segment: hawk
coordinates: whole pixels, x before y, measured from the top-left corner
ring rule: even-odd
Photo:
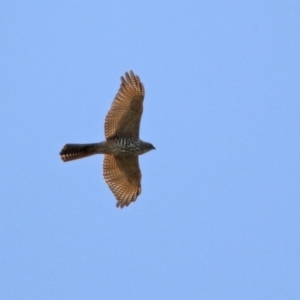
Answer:
[[[116,198],[117,202],[116,206],[122,208],[127,205],[136,200],[141,191],[141,172],[139,166],[138,156],[156,148],[150,143],[142,141],[139,137],[140,123],[143,110],[143,102],[145,94],[144,86],[137,75],[131,70],[121,77],[121,85],[117,94],[105,119],[105,141],[99,143],[87,144],[66,144],[60,152],[61,159],[65,162],[74,160],[97,154],[104,154],[103,171],[104,178],[110,189]]]

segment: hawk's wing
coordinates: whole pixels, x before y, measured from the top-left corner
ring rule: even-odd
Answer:
[[[117,200],[117,206],[122,208],[126,205],[127,206],[132,202],[136,200],[138,196],[141,192],[141,174],[138,160],[138,156],[129,155],[127,156],[122,156],[104,155],[103,171],[104,179],[115,196]]]
[[[143,101],[145,93],[143,85],[138,76],[136,76],[131,70],[130,73],[125,72],[125,79],[122,75],[121,79],[122,83],[109,111],[106,117],[105,122],[105,135],[106,139],[112,138],[117,136],[128,137],[132,137],[136,138],[139,137],[139,130],[141,117],[143,110]]]

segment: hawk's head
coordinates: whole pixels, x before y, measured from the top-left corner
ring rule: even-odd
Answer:
[[[142,142],[141,145],[141,151],[142,153],[140,154],[143,154],[152,150],[157,149],[150,143],[146,142]]]

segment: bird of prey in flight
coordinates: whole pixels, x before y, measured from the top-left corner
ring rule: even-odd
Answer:
[[[145,94],[144,86],[139,77],[131,71],[124,74],[126,75],[121,77],[121,84],[118,92],[105,119],[105,141],[99,143],[85,144],[66,144],[60,152],[61,159],[65,162],[74,160],[97,154],[104,154],[103,171],[103,175],[106,182],[116,198],[117,202],[116,206],[122,208],[127,205],[136,200],[141,191],[141,172],[139,166],[138,156],[156,148],[150,143],[140,140],[139,135],[141,118],[143,110],[143,102]]]

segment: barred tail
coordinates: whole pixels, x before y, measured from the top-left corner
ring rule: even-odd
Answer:
[[[61,159],[65,162],[82,158],[90,156],[95,154],[100,153],[100,145],[99,143],[96,143],[92,144],[66,144],[63,148],[60,153]]]

